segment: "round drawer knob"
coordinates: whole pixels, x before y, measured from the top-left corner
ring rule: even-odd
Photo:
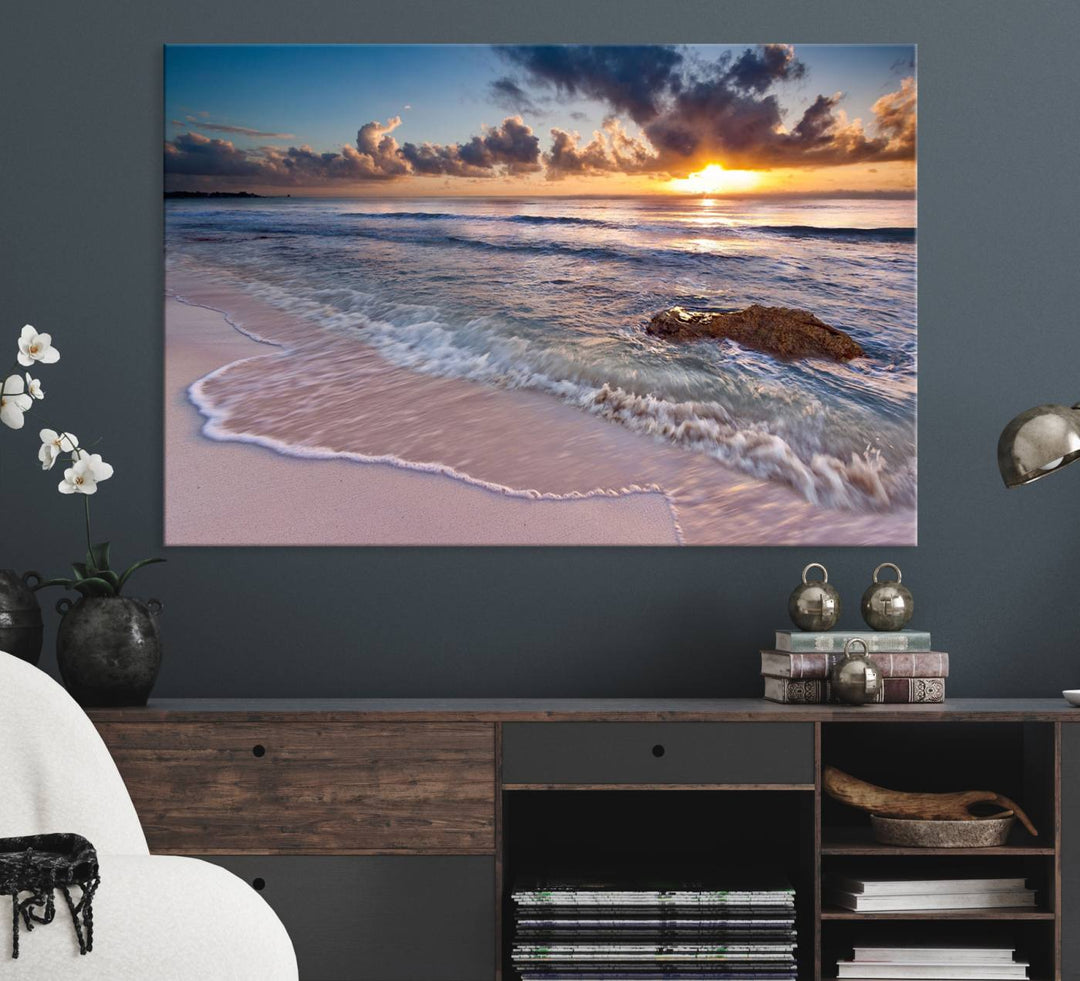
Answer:
[[[252,753],[255,757],[260,758],[266,755],[266,747],[261,744],[256,744],[252,749]]]
[[[666,751],[664,746],[660,744],[657,744],[652,747],[652,755],[657,758],[663,757]]]
[[[260,877],[257,877],[252,880],[252,887],[257,891],[261,891],[265,889],[266,883],[264,878]]]

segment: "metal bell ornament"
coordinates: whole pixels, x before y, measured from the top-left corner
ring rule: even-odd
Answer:
[[[861,705],[876,701],[884,687],[881,671],[869,657],[868,645],[862,639],[852,638],[845,645],[843,658],[835,663],[830,672],[832,694],[835,699],[843,703],[853,705]],[[861,645],[863,653],[855,653],[854,649],[855,645]]]
[[[829,631],[837,624],[841,610],[841,602],[839,594],[835,587],[828,583],[828,571],[821,563],[812,563],[803,568],[801,582],[790,595],[788,606],[789,615],[794,624],[802,631]],[[821,580],[808,581],[808,573],[814,569],[820,569],[823,576]]]
[[[861,611],[864,621],[873,629],[879,631],[894,631],[902,629],[912,618],[914,610],[914,602],[911,592],[901,584],[902,576],[900,568],[893,563],[887,562],[878,566],[874,571],[873,582],[864,593],[861,602]],[[883,569],[893,569],[896,574],[896,581],[879,581],[879,575]]]

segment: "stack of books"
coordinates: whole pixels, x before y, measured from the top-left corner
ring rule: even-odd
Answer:
[[[768,979],[796,981],[795,891],[788,886],[780,888],[725,890],[686,883],[598,883],[561,879],[551,882],[531,882],[513,890],[514,915],[513,964],[523,981],[615,981],[619,979],[650,981],[655,978],[718,981],[730,979]]]
[[[838,977],[852,981],[876,981],[880,979],[934,979],[938,981],[1008,979],[1027,979],[1029,962],[1016,960],[1016,949],[1003,947],[915,946],[897,947],[856,947],[853,959],[838,962]]]
[[[856,631],[805,632],[793,630],[780,630],[776,632],[775,649],[761,651],[761,673],[764,678],[764,698],[783,703],[816,704],[835,701],[828,678],[832,666],[843,657],[844,647],[849,640],[858,639],[866,642],[871,658],[882,672],[884,685],[876,701],[888,703],[942,703],[945,698],[945,681],[949,672],[948,653],[932,650],[930,634],[924,631],[906,630],[892,632]]]
[[[1027,888],[1025,878],[949,878],[917,879],[906,877],[878,878],[856,878],[831,875],[826,881],[826,898],[828,902],[843,909],[861,912],[915,911],[961,909],[1032,908],[1036,905],[1035,890]]]

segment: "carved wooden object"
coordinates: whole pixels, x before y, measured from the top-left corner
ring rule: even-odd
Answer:
[[[887,817],[944,820],[978,820],[977,816],[970,812],[971,806],[978,803],[996,803],[1008,812],[1013,812],[1034,837],[1038,832],[1022,808],[1008,797],[989,791],[972,791],[949,793],[918,793],[889,790],[858,779],[832,766],[825,766],[823,788],[834,799],[867,812]],[[1003,817],[1004,812],[992,816]]]

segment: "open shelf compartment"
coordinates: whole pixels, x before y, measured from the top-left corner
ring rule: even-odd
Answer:
[[[955,921],[946,919],[915,924],[904,920],[867,922],[849,921],[830,922],[823,938],[822,954],[823,964],[822,976],[827,979],[836,977],[838,960],[850,958],[855,946],[913,946],[919,942],[929,946],[950,945],[978,947],[983,946],[1003,946],[1016,948],[1018,959],[1030,962],[1029,979],[1054,978],[1054,959],[1052,953],[1054,934],[1053,922],[1044,920],[1024,921]]]
[[[672,793],[660,790],[519,791],[504,793],[502,948],[502,977],[507,980],[519,978],[511,963],[514,911],[510,895],[516,882],[568,871],[580,876],[608,877],[611,870],[716,883],[746,883],[758,875],[764,888],[782,877],[796,889],[799,978],[814,977],[813,850],[814,793],[808,791],[699,790]]]
[[[891,789],[935,793],[986,789],[1007,796],[1023,807],[1040,834],[1034,838],[1018,821],[1004,846],[975,849],[896,846],[875,842],[867,815],[821,794],[819,866],[824,884],[830,874],[866,877],[900,875],[913,878],[1022,877],[1036,892],[1036,907],[960,910],[857,912],[829,905],[827,888],[822,887],[819,916],[820,978],[835,978],[837,959],[850,956],[855,945],[928,945],[1015,946],[1019,957],[1030,962],[1029,978],[1057,978],[1056,914],[1058,881],[1057,737],[1053,723],[922,723],[917,726],[885,723],[868,726],[843,722],[821,724],[819,764],[834,766],[858,778]]]

